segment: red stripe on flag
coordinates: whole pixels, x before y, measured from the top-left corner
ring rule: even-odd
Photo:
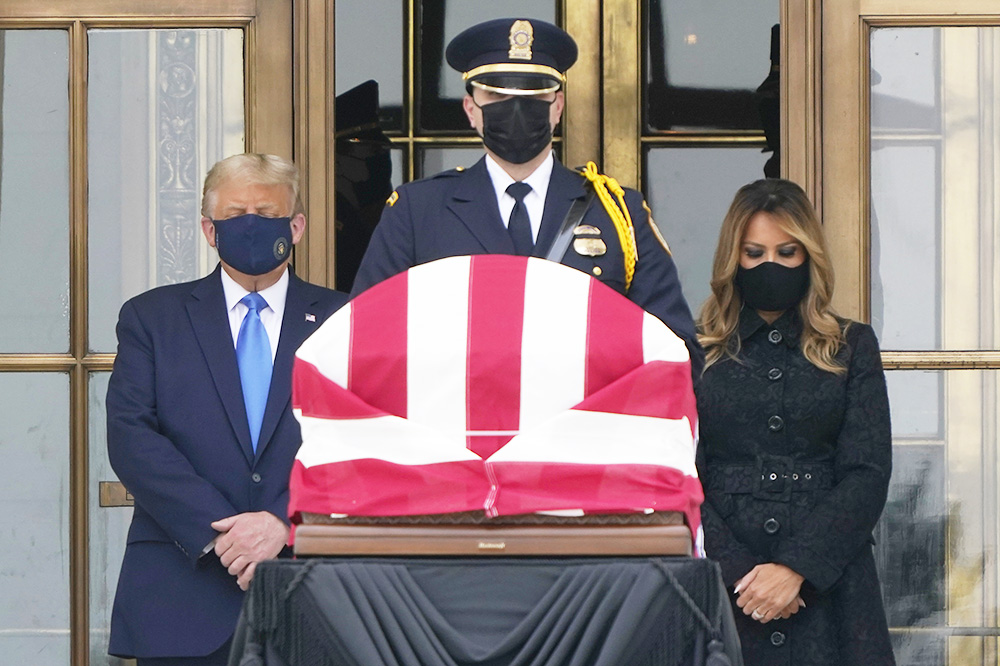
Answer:
[[[493,256],[482,262],[480,257],[472,257],[469,292],[469,331],[467,371],[467,429],[472,430],[515,430],[519,428],[521,364],[520,356],[524,311],[524,292],[527,258],[504,257],[500,262]],[[467,447],[485,460],[509,441],[513,436],[469,436]]]
[[[697,418],[695,397],[693,393],[689,362],[653,361],[634,369],[583,400],[572,409],[672,419],[687,417],[692,428],[692,437]]]
[[[422,465],[401,465],[375,459],[356,460],[304,467],[297,459],[293,465],[290,482],[289,515],[293,517],[302,512],[325,514],[338,513],[360,516],[420,515],[482,510],[483,499],[489,490],[483,463],[478,461],[460,461]]]
[[[352,300],[351,344],[347,388],[365,402],[388,413],[405,418],[407,414],[407,356],[398,352],[407,348],[407,273],[401,273],[365,292],[365,297]]]
[[[521,462],[499,462],[490,464],[498,483],[499,491],[494,507],[499,515],[511,515],[554,510],[581,509],[588,513],[619,512],[626,508],[684,512],[693,533],[700,523],[700,505],[705,497],[699,480],[673,468],[655,465],[621,464],[602,465],[592,464]]]
[[[357,419],[384,416],[384,412],[366,403],[357,396],[326,377],[311,363],[296,358],[294,362],[293,375],[293,407],[302,410],[303,416],[333,419]]]
[[[596,280],[591,281],[588,308],[586,362],[584,395],[589,396],[630,371],[642,365],[644,360],[642,336],[643,310],[637,307],[612,289]]]

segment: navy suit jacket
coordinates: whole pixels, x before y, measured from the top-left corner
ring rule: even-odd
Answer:
[[[107,394],[108,453],[115,472],[134,497],[135,505],[112,614],[110,654],[142,657],[206,655],[216,650],[233,634],[243,597],[234,577],[227,572],[213,551],[203,556],[203,550],[217,535],[209,523],[241,512],[268,511],[287,522],[288,482],[293,460],[301,441],[299,426],[291,412],[291,371],[295,349],[346,300],[346,295],[304,282],[291,273],[270,390],[256,454],[252,450],[235,352],[220,275],[220,266],[210,276],[193,282],[156,288],[127,301],[122,308],[118,325],[118,351]]]
[[[396,201],[385,209],[377,226],[354,283],[352,294],[357,294],[385,279],[416,265],[451,256],[481,254],[515,254],[513,242],[501,218],[496,196],[484,158],[468,169],[456,169],[401,186]],[[594,276],[667,324],[688,345],[694,377],[700,377],[704,356],[697,339],[692,316],[682,293],[676,268],[651,219],[641,193],[626,188],[625,200],[634,226],[638,257],[631,288],[625,293],[624,255],[613,222],[599,200],[592,201],[580,223],[597,227],[608,249],[604,255],[592,257],[579,254],[570,246],[560,262]],[[534,253],[538,257],[546,256],[573,201],[586,197],[590,188],[584,176],[557,163],[553,167]]]

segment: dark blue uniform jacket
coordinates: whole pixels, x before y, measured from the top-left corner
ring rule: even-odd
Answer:
[[[468,169],[449,171],[401,186],[396,201],[384,211],[356,277],[353,291],[355,295],[383,280],[416,265],[451,256],[481,254],[515,254],[514,245],[501,218],[494,189],[487,170],[484,158]],[[693,375],[699,377],[704,356],[697,342],[692,316],[682,293],[675,265],[656,231],[640,193],[627,188],[625,199],[634,225],[638,256],[633,282],[626,295],[633,302],[660,319],[685,341],[691,354]],[[594,276],[620,293],[625,293],[625,272],[623,252],[612,219],[596,197],[590,204],[580,224],[596,227],[607,246],[606,254],[598,256],[585,256],[577,253],[571,244],[560,262]],[[572,203],[586,197],[591,187],[585,177],[555,162],[546,198],[543,217],[535,247],[535,256],[546,256]]]

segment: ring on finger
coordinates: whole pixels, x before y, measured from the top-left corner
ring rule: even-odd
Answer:
[[[761,613],[759,609],[756,609],[752,612],[751,617],[755,620],[761,620],[765,617],[765,613]]]

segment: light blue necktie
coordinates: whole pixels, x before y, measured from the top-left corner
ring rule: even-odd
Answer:
[[[256,451],[268,395],[272,372],[272,360],[270,342],[258,312],[269,305],[259,293],[252,292],[239,301],[249,309],[240,327],[236,348],[240,376],[253,450]]]

